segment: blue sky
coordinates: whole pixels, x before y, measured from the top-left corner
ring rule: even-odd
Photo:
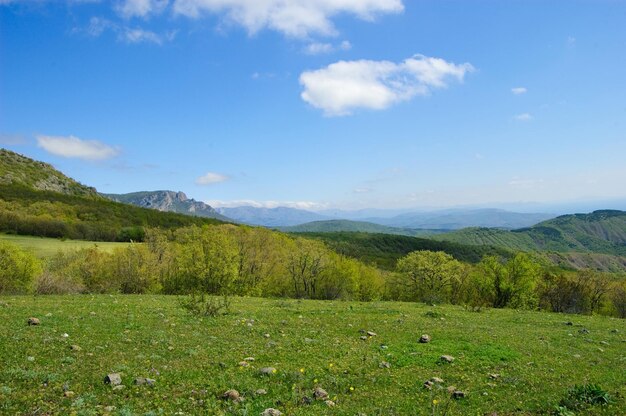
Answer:
[[[80,181],[111,193],[162,189],[181,190],[196,199],[219,205],[248,203],[316,208],[398,208],[626,199],[626,1],[551,1],[263,0],[150,0],[90,1],[0,0],[0,146],[47,162]]]

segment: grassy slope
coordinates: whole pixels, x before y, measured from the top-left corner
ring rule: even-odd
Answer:
[[[327,302],[241,298],[234,301],[232,314],[214,319],[197,319],[178,309],[174,296],[96,296],[0,297],[9,306],[0,306],[0,355],[0,414],[101,414],[105,406],[116,406],[115,414],[173,414],[179,411],[189,414],[259,415],[266,407],[275,407],[287,415],[394,415],[429,414],[432,399],[446,400],[442,389],[429,392],[421,384],[434,375],[468,393],[467,399],[452,403],[448,415],[490,414],[511,415],[547,414],[573,384],[598,383],[618,400],[601,414],[596,408],[583,414],[622,415],[626,407],[626,375],[623,370],[625,321],[603,317],[573,316],[506,310],[488,310],[477,314],[458,307],[428,307],[421,304]],[[338,406],[329,409],[322,401],[305,406],[300,398],[310,394],[316,385],[325,388]],[[103,377],[111,371],[120,371],[125,388],[117,393],[103,383]],[[245,402],[234,406],[217,397],[231,387],[244,394]],[[155,387],[133,386],[134,377],[156,378]],[[259,367],[274,366],[278,372],[269,378],[258,375]],[[375,331],[378,335],[366,341],[360,340],[359,328]],[[40,317],[42,324],[34,328],[26,325],[28,316]],[[442,353],[457,357],[453,364],[439,364]],[[416,341],[423,332],[434,337],[430,344],[420,344]],[[237,363],[250,356],[256,358],[249,368],[240,368]],[[64,383],[76,395],[63,398]],[[254,390],[265,388],[269,394],[255,397]],[[389,370],[378,366],[383,360],[392,364]],[[496,381],[489,378],[490,372],[502,375]],[[71,344],[79,345],[82,351],[70,351]],[[435,311],[437,317],[428,317],[428,311]],[[590,334],[578,333],[584,326]],[[575,326],[563,325],[571,319]]]
[[[325,242],[332,249],[347,256],[355,258],[367,263],[373,263],[382,268],[390,270],[394,268],[398,259],[415,250],[443,251],[464,262],[477,263],[485,254],[495,254],[509,256],[511,252],[501,249],[485,246],[462,245],[445,241],[436,241],[424,238],[417,238],[397,235],[342,232],[340,233],[304,233],[298,234],[304,237],[318,239]]]
[[[108,242],[102,242],[75,240],[65,240],[27,236],[21,236],[0,234],[0,241],[4,241],[12,243],[31,253],[40,258],[46,258],[54,255],[60,251],[75,250],[97,246],[100,249],[111,253],[115,248],[127,246],[130,243]]]
[[[442,230],[422,230],[392,227],[361,221],[339,220],[328,220],[326,221],[315,221],[295,226],[285,227],[277,227],[280,231],[291,233],[296,233],[311,232],[315,233],[330,232],[357,232],[376,233],[411,236],[425,236],[445,232]]]

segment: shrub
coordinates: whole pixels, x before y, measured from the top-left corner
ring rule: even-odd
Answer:
[[[560,401],[559,405],[564,408],[577,411],[578,410],[582,410],[591,405],[606,405],[612,402],[612,399],[609,393],[597,385],[593,384],[584,384],[586,385],[575,386],[569,389],[566,396]]]
[[[198,316],[214,317],[228,312],[230,305],[230,298],[226,295],[220,297],[208,295],[202,292],[198,294],[196,292],[192,292],[187,296],[179,299],[179,306],[193,315]]]
[[[41,266],[39,261],[31,254],[10,243],[0,241],[0,294],[16,294],[27,293],[31,290],[32,282],[35,276],[41,273]]]
[[[46,271],[35,280],[34,293],[40,295],[49,295],[72,294],[76,294],[84,292],[85,288],[81,281],[64,275],[56,275]]]

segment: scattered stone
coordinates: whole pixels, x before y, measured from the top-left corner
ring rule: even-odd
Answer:
[[[565,325],[569,326],[573,326],[573,322],[569,321],[564,323],[566,324]]]
[[[315,399],[320,400],[324,400],[328,398],[328,394],[325,390],[320,387],[316,387],[313,392],[313,395]]]
[[[384,344],[382,344],[381,343],[380,348],[384,350],[388,349],[388,346]]]
[[[147,385],[152,386],[156,383],[156,380],[148,378],[140,377],[139,377],[134,380],[134,384],[139,386],[147,384]]]
[[[364,334],[366,334],[366,330],[364,329],[359,329],[359,333]]]
[[[68,338],[69,336],[69,334],[65,333],[60,336],[63,338]]]
[[[424,386],[425,388],[430,390],[434,384],[431,380],[428,380],[424,382]]]
[[[33,356],[28,356],[27,359],[27,361],[32,362],[36,361],[35,360],[35,357]]]
[[[117,386],[121,384],[122,383],[121,376],[119,373],[110,373],[104,378],[104,382],[105,384],[109,384],[113,386]]]
[[[28,317],[27,323],[29,326],[33,326],[40,325],[40,321],[39,319],[34,317],[30,317],[29,319]]]
[[[381,368],[387,368],[385,369],[391,368],[391,364],[388,362],[384,361],[379,364],[380,369]]]
[[[255,360],[255,358],[253,357],[248,357],[244,358],[244,361],[249,362],[254,362]]]
[[[573,357],[579,359],[581,358],[581,355],[579,354],[574,354]]]
[[[282,320],[281,323],[283,325],[287,325],[288,323],[288,321],[286,320]]]
[[[259,396],[262,395],[266,395],[267,393],[268,392],[264,389],[258,389],[255,391],[255,395]]]
[[[368,340],[368,337],[364,335],[359,337],[361,338],[359,339],[366,341],[364,340]]]
[[[455,399],[461,399],[466,397],[466,393],[462,391],[458,390],[456,390],[452,392],[452,397]]]
[[[367,336],[372,337],[376,336],[378,335],[374,332],[372,331],[368,331],[366,332]]]
[[[76,394],[72,391],[68,390],[69,391],[65,391],[63,394],[64,397],[69,398],[73,397]]]
[[[259,370],[260,374],[264,375],[268,375],[268,376],[276,373],[278,371],[273,367],[264,367]]]
[[[333,407],[337,405],[336,404],[334,401],[330,400],[325,400],[325,404],[329,407]]]
[[[278,410],[273,408],[270,408],[266,409],[262,412],[261,416],[281,416],[282,414],[283,413]]]
[[[52,313],[48,313],[44,316],[48,317],[52,317]]]
[[[618,333],[619,332],[618,329],[613,329],[609,332],[614,333]]]
[[[238,403],[242,401],[243,401],[243,399],[240,395],[238,391],[233,389],[229,389],[221,395],[222,399],[229,400]]]
[[[600,344],[607,346],[610,344],[606,341],[600,341]]]
[[[440,361],[447,363],[451,363],[456,359],[452,356],[448,355],[443,355],[440,357]]]
[[[268,343],[267,341],[266,347],[269,348],[273,348],[277,346],[278,344],[274,341],[269,341]]]
[[[70,348],[71,351],[73,351],[77,352],[82,350],[82,348],[80,346],[76,345],[71,345]]]
[[[420,343],[429,343],[431,340],[431,336],[426,334],[422,334],[419,340]]]
[[[449,394],[452,394],[457,390],[455,386],[448,386],[450,387],[446,387],[448,388],[446,389]]]
[[[270,338],[271,335],[269,333],[265,333],[263,336],[266,338]]]
[[[123,385],[117,385],[113,387],[113,390],[116,391],[120,391],[124,389],[126,387]]]
[[[584,328],[583,328],[578,331],[578,332],[582,334],[588,334],[590,333],[588,329]]]
[[[241,367],[249,367],[250,365],[248,361],[242,361],[237,364]]]
[[[430,380],[431,382],[439,384],[443,384],[444,382],[444,380],[438,377],[432,377]]]
[[[303,404],[308,405],[312,404],[313,403],[313,399],[312,398],[308,396],[304,396],[301,401],[302,401]]]
[[[500,374],[495,373],[491,373],[490,375],[489,373],[489,378],[493,380],[499,379],[500,378]]]
[[[104,411],[110,413],[116,410],[116,406],[106,406],[105,408],[104,406]]]
[[[96,314],[96,312],[92,311],[90,312],[90,316],[95,316]],[[115,406],[110,406],[113,407]]]

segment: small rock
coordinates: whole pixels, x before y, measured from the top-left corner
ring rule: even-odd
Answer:
[[[368,337],[364,335],[359,337],[361,338],[359,339],[363,340],[367,340],[368,338]]]
[[[114,411],[116,410],[116,406],[106,406],[105,408],[104,406],[104,411],[109,413]]]
[[[329,407],[333,407],[337,405],[336,404],[334,401],[330,400],[325,400],[325,404]]]
[[[250,365],[248,361],[242,361],[238,363],[239,366],[244,367],[249,367]]]
[[[147,385],[152,386],[156,383],[156,380],[148,378],[140,377],[139,377],[134,380],[134,384],[139,386],[147,384]]]
[[[233,389],[229,389],[221,395],[222,399],[229,400],[235,402],[239,402],[243,401],[243,399],[240,395],[238,391]]]
[[[268,392],[264,389],[258,389],[255,391],[255,395],[259,396],[260,395],[266,395],[267,393]]]
[[[316,387],[313,392],[313,395],[315,399],[319,400],[323,400],[328,398],[328,394],[325,390],[320,387]]]
[[[579,354],[574,354],[573,357],[579,359],[581,358],[581,355]]]
[[[75,351],[77,352],[82,350],[82,348],[80,346],[76,345],[71,345],[70,348],[71,351]]]
[[[379,364],[380,369],[381,368],[391,368],[391,364],[388,362],[384,361]]]
[[[613,333],[617,333],[620,331],[617,329],[613,329],[609,332]]]
[[[466,393],[462,391],[458,390],[456,390],[452,392],[452,397],[455,399],[461,399],[466,397]]]
[[[382,344],[381,343],[380,348],[384,350],[388,349],[388,346],[384,344]]]
[[[96,314],[96,312],[92,311],[90,312],[90,316],[95,316]],[[110,406],[113,407],[115,406]]]
[[[36,361],[35,360],[35,357],[33,356],[28,356],[27,359],[27,361],[32,362]]]
[[[448,393],[452,394],[457,390],[455,386],[448,386],[450,387],[446,387],[448,388],[446,389]]]
[[[265,375],[271,375],[276,373],[278,371],[273,367],[264,367],[259,369],[260,374]]]
[[[378,335],[375,332],[371,331],[367,331],[366,333],[369,337],[373,337]]]
[[[121,376],[119,373],[109,373],[104,379],[104,383],[107,384],[114,386],[120,385],[122,383]]]
[[[120,391],[124,389],[126,387],[123,385],[117,385],[113,387],[113,390],[116,391]]]
[[[606,341],[600,341],[600,344],[607,346],[610,344]]]
[[[30,317],[29,319],[28,317],[27,323],[29,326],[33,326],[40,325],[40,321],[39,319],[34,317]]]
[[[48,313],[44,316],[48,317],[52,317],[52,313]]]
[[[455,359],[455,358],[449,355],[443,355],[440,357],[440,361],[447,363],[452,363]]]
[[[306,405],[311,405],[309,404],[313,403],[313,399],[312,398],[308,396],[304,396],[301,401],[302,401],[302,403]]]
[[[444,382],[444,380],[438,377],[432,377],[430,380],[431,382],[439,384],[443,384]]]
[[[283,413],[278,410],[273,408],[270,408],[266,409],[262,412],[261,416],[281,416],[282,414]]]
[[[248,357],[244,358],[244,361],[249,362],[254,362],[255,360],[255,358],[253,357]]]
[[[429,343],[431,340],[431,336],[426,334],[422,334],[419,340],[420,343]]]
[[[266,338],[270,338],[271,335],[269,333],[265,333],[263,336]]]
[[[564,323],[566,324],[565,325],[569,326],[573,326],[573,322],[569,321]]]
[[[491,373],[490,375],[489,373],[489,378],[493,380],[499,379],[500,378],[500,374],[495,373]]]
[[[424,386],[425,388],[430,390],[434,384],[431,380],[428,380],[424,382]]]
[[[65,333],[60,336],[63,338],[68,338],[69,336],[69,334]]]
[[[590,333],[588,329],[584,328],[583,328],[578,331],[578,332],[582,334],[588,334]]]
[[[66,390],[63,394],[64,397],[69,398],[73,397],[76,394],[73,391],[69,390],[67,392]]]

